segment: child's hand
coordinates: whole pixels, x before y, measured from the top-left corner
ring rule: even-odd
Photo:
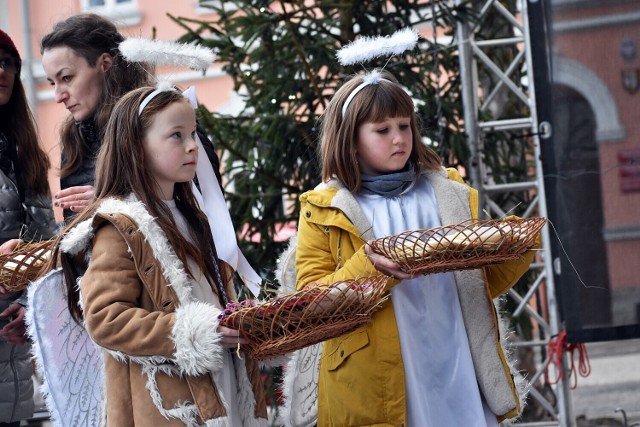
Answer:
[[[365,252],[369,259],[378,271],[383,273],[388,276],[398,279],[410,279],[414,277],[411,274],[404,272],[401,268],[399,264],[392,260],[374,252],[371,248],[370,244],[368,242],[365,246]]]
[[[240,344],[245,344],[249,341],[247,339],[240,336],[240,331],[236,330],[222,326],[218,326],[217,332],[221,334],[221,346],[228,348],[236,348]]]
[[[82,210],[90,204],[94,200],[95,190],[93,186],[88,185],[86,186],[77,186],[68,188],[57,192],[54,196],[54,206],[59,207],[73,211],[78,212]]]
[[[0,336],[10,344],[15,345],[23,344],[27,342],[26,331],[26,326],[24,320],[24,314],[25,312],[24,307],[16,303],[9,306],[9,307],[0,313],[0,320],[3,322],[8,321],[0,331]]]

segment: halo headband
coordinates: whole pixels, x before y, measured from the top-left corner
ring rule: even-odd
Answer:
[[[144,110],[145,107],[159,94],[163,92],[170,91],[176,91],[176,90],[169,81],[159,81],[157,88],[145,97],[141,103],[138,110],[138,116],[140,116]],[[197,102],[194,106],[194,108],[197,108]],[[186,91],[182,93],[184,95]],[[193,104],[193,101],[189,101]]]
[[[137,38],[128,38],[119,44],[119,49],[125,59],[132,62],[147,62],[156,65],[163,65],[186,66],[195,70],[206,70],[209,65],[215,60],[215,54],[208,48],[194,43],[188,44],[175,42]]]
[[[364,63],[378,57],[385,56],[389,56],[389,60],[392,56],[402,54],[405,50],[413,49],[417,43],[419,36],[416,30],[409,28],[404,28],[389,36],[363,37],[350,43],[337,51],[337,56],[340,64],[344,66]],[[384,80],[389,81],[380,76],[380,71],[374,70],[364,76],[362,83],[353,90],[347,98],[342,108],[342,117],[343,119],[349,105],[353,99],[361,90],[370,85],[377,84]]]
[[[349,95],[345,101],[342,108],[342,118],[344,119],[347,109],[349,105],[353,99],[361,90],[370,85],[375,85],[380,84],[381,81],[391,82],[387,79],[382,78],[379,71],[375,70],[370,73],[364,76],[363,82],[354,89]]]
[[[420,35],[412,28],[404,28],[389,36],[362,37],[352,42],[338,50],[337,55],[340,64],[344,66],[367,62],[377,57],[386,56],[391,57],[395,55],[399,55],[406,51],[414,48]]]

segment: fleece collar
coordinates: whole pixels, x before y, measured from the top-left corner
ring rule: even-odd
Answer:
[[[69,231],[60,243],[60,250],[73,256],[77,255],[84,251],[89,252],[94,235],[93,222],[96,215],[101,214],[105,215],[120,214],[128,216],[136,223],[147,244],[151,247],[154,256],[162,266],[163,274],[168,283],[175,291],[181,304],[190,302],[191,287],[186,272],[182,263],[171,246],[167,237],[155,220],[149,213],[144,204],[133,195],[131,195],[124,199],[117,199],[113,198],[105,199],[92,216]]]

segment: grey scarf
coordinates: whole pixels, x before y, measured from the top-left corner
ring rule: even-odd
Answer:
[[[395,197],[407,191],[412,187],[416,180],[416,175],[412,164],[409,161],[406,166],[400,171],[388,174],[372,176],[361,174],[361,192],[376,194],[385,197]]]

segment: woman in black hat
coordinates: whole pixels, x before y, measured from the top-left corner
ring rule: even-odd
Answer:
[[[55,225],[47,176],[49,160],[46,154],[40,147],[35,123],[27,102],[24,88],[20,79],[21,62],[19,53],[9,35],[0,30],[0,254],[10,253],[21,241],[31,241],[51,238],[55,231]],[[27,296],[21,292],[9,293],[0,284],[0,427],[19,426],[20,420],[29,418],[33,413],[33,386],[31,378],[32,371],[30,347],[26,342],[24,319],[24,306]]]

